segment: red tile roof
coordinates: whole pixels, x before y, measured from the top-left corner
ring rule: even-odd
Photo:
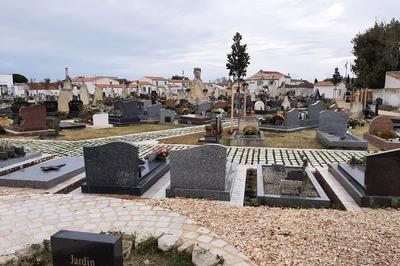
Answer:
[[[30,90],[59,90],[59,85],[63,86],[61,82],[52,82],[48,83],[44,82],[34,82],[32,83],[27,83],[27,86],[28,84]]]
[[[276,71],[263,71],[261,70],[249,78],[251,80],[277,80],[283,77],[288,77],[288,76],[280,72]]]
[[[331,87],[335,86],[332,81],[322,81],[318,82],[315,85],[314,83],[314,87]]]
[[[153,76],[147,76],[144,78],[147,78],[153,80],[163,81],[167,81],[169,79],[163,78],[165,77]]]

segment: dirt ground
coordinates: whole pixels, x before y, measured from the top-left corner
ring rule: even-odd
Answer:
[[[208,227],[224,239],[235,245],[248,256],[258,265],[398,265],[400,258],[400,211],[392,209],[367,209],[363,212],[358,214],[343,211],[328,209],[301,209],[262,207],[235,207],[203,200],[183,199],[147,200],[150,204],[173,210],[191,218]]]

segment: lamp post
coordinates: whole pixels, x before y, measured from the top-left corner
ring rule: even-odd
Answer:
[[[234,99],[233,84],[232,85],[230,78],[229,81],[229,85],[227,85],[231,87],[231,117],[230,128],[230,132],[233,133],[233,119],[234,115],[233,117],[234,103]]]

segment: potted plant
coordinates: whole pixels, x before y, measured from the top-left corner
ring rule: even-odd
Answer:
[[[273,120],[275,125],[282,125],[285,120],[285,117],[281,114],[277,114],[273,116],[272,120]]]
[[[243,130],[243,135],[248,136],[254,136],[258,134],[258,129],[257,131],[256,127],[252,126],[246,126]]]

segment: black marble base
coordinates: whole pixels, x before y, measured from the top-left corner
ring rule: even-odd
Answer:
[[[140,118],[136,117],[137,118],[126,118],[115,116],[109,116],[109,123],[115,125],[124,125],[135,124],[140,123]]]
[[[143,178],[137,186],[108,186],[88,185],[86,182],[82,184],[81,189],[82,193],[89,193],[112,194],[120,194],[139,195],[139,196],[143,194],[154,184],[167,172],[169,171],[169,163],[162,163],[153,168],[148,172],[143,173]]]

